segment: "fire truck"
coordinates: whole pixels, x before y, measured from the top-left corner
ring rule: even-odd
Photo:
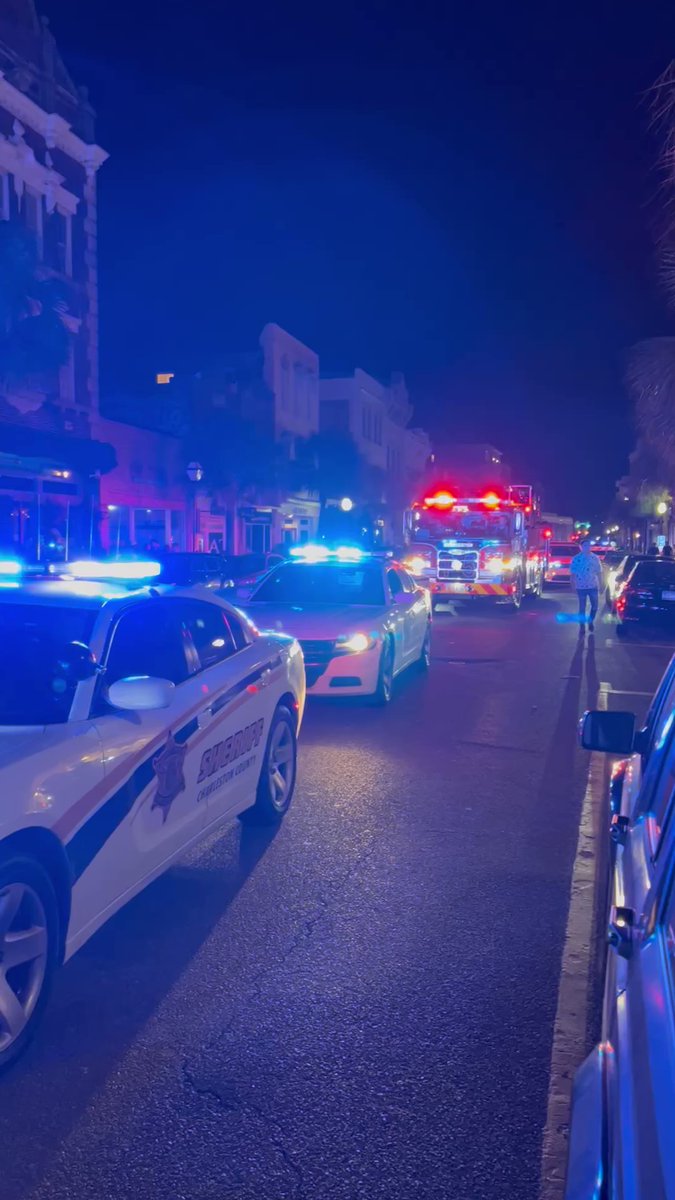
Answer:
[[[491,490],[479,495],[461,495],[445,487],[431,491],[406,511],[404,518],[405,564],[417,580],[431,591],[434,608],[442,600],[460,601],[482,599],[519,609],[526,595],[540,597],[543,587],[546,558],[546,543],[543,537],[539,501],[531,485],[507,485],[499,491]]]

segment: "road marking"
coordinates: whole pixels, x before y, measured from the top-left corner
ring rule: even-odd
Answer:
[[[591,1049],[587,1044],[587,1031],[595,905],[595,879],[598,855],[596,827],[603,831],[596,817],[602,811],[606,778],[606,756],[596,752],[591,755],[581,815],[570,893],[568,916],[562,959],[550,1065],[547,1113],[543,1136],[539,1200],[563,1200],[566,1174],[570,1108],[574,1073]],[[598,708],[605,710],[611,686],[607,683],[599,683]]]

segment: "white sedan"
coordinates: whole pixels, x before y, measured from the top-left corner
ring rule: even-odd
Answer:
[[[320,547],[307,547],[292,559],[272,569],[257,586],[239,597],[252,620],[263,630],[282,631],[298,639],[304,654],[308,694],[328,696],[370,695],[376,703],[387,704],[391,698],[394,677],[413,663],[427,669],[431,650],[431,605],[428,591],[417,585],[408,572],[396,562],[348,550],[327,551]]]
[[[209,591],[144,588],[130,592],[122,586],[71,579],[28,583],[0,581],[0,766],[3,802],[0,808],[0,1071],[14,1061],[26,1046],[42,1013],[54,968],[74,954],[103,923],[204,834],[237,815],[265,822],[280,821],[290,805],[296,773],[296,739],[304,709],[305,681],[301,651],[292,638],[258,634],[241,615]]]

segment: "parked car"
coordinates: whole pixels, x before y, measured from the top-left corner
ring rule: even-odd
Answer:
[[[0,1071],[23,1052],[43,1012],[56,966],[71,957],[105,921],[208,831],[237,816],[271,823],[280,821],[290,806],[295,783],[296,743],[305,701],[305,671],[298,642],[275,633],[259,634],[243,616],[209,590],[154,587],[128,589],[103,577],[114,568],[119,582],[124,564],[85,564],[79,578],[20,583],[0,588],[0,766],[3,800],[0,809]],[[132,563],[136,576],[156,574],[157,564]]]
[[[582,720],[581,739],[587,749],[628,756],[614,773],[610,833],[614,850],[608,930],[608,951],[600,1042],[577,1072],[574,1089],[565,1200],[588,1200],[593,1197],[615,1200],[665,1200],[675,1194],[675,1146],[672,1135],[672,1115],[675,1110],[675,825],[675,658],[670,664],[642,729],[636,730],[632,712],[588,712]]]
[[[619,590],[615,603],[617,620],[616,633],[619,638],[625,638],[638,628],[655,628],[668,631],[675,631],[675,560],[646,557],[636,563]]]

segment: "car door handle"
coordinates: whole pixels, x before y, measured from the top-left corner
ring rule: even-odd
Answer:
[[[259,686],[263,688],[268,686],[271,680],[272,672],[270,668],[266,668],[268,669],[263,670],[260,677]]]

